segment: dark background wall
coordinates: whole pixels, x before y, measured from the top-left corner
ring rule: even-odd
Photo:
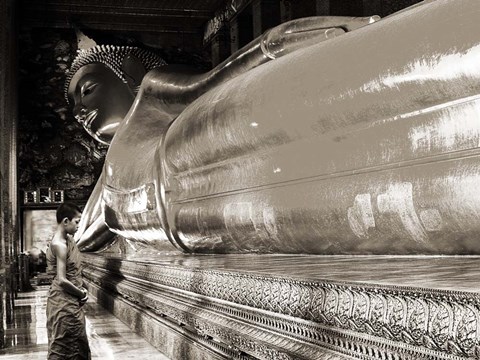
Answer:
[[[75,120],[67,106],[64,96],[65,71],[71,62],[76,46],[76,40],[72,31],[47,29],[35,29],[35,31],[21,31],[19,38],[19,167],[18,181],[21,190],[33,190],[39,187],[48,187],[65,190],[65,199],[82,200],[87,199],[101,171],[106,149],[91,138]]]

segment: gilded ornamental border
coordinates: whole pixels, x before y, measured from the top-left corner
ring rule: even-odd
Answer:
[[[122,277],[127,281],[142,281],[248,307],[257,311],[265,311],[283,316],[283,320],[269,325],[268,321],[263,326],[274,329],[280,333],[296,335],[301,338],[315,342],[313,335],[318,331],[308,331],[308,326],[298,326],[299,321],[321,325],[325,329],[329,328],[368,336],[374,338],[383,339],[383,343],[393,347],[402,347],[401,354],[418,353],[419,357],[402,356],[398,358],[438,358],[439,354],[444,354],[448,359],[463,358],[480,358],[479,334],[480,300],[479,294],[475,293],[408,287],[325,281],[313,281],[290,278],[250,274],[239,272],[184,268],[180,266],[160,265],[114,259],[93,255],[87,255],[89,269],[110,269],[100,277],[108,278],[109,274]],[[332,348],[352,348],[356,347],[347,341],[343,344],[333,344]],[[257,322],[262,321],[262,316],[257,314]],[[322,339],[328,346],[329,339]],[[128,286],[121,291],[128,291]]]

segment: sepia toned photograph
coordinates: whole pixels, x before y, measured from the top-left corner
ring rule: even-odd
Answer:
[[[0,5],[0,356],[9,360],[151,359],[160,360],[348,360],[447,360],[480,359],[480,99],[480,0],[471,0],[53,0],[3,0]]]

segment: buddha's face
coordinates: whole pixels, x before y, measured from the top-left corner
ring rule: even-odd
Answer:
[[[78,70],[71,80],[68,90],[68,96],[70,101],[73,105],[73,115],[91,136],[100,142],[105,144],[109,144],[115,133],[119,125],[124,118],[133,103],[134,95],[128,86],[119,78],[115,75],[113,71],[103,64],[97,63],[84,66]]]

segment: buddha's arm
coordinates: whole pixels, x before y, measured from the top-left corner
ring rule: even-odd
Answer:
[[[142,86],[151,95],[158,99],[157,106],[173,119],[177,116],[191,103],[200,96],[211,89],[252,69],[267,62],[290,53],[296,50],[310,46],[372,23],[378,20],[379,16],[363,17],[347,17],[321,16],[293,20],[277,26],[267,31],[236,52],[209,72],[202,74],[194,74],[190,71],[181,70],[176,66],[164,66],[151,71],[144,79]]]
[[[83,233],[78,242],[78,246],[81,251],[93,251],[98,250],[107,245],[113,240],[115,234],[111,232],[105,223],[104,216],[102,212],[95,220]]]
[[[75,236],[79,249],[83,251],[92,251],[97,250],[112,241],[115,234],[109,230],[105,223],[102,205],[102,197],[103,185],[102,181],[103,177],[103,173],[102,173],[83,211],[79,228]]]

